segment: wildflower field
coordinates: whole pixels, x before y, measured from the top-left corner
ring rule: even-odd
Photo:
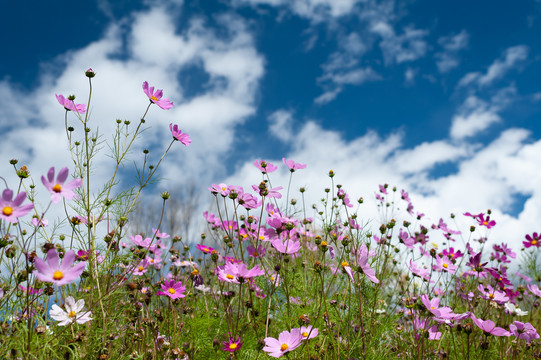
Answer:
[[[140,156],[131,152],[134,142],[144,142],[144,130],[156,112],[173,108],[173,103],[145,81],[142,87],[150,102],[142,105],[143,116],[137,121],[116,120],[117,129],[104,147],[89,116],[94,70],[85,71],[91,89],[85,105],[73,96],[55,95],[65,116],[66,146],[71,155],[72,164],[51,164],[47,174],[36,174],[14,159],[10,161],[19,183],[9,183],[2,173],[0,208],[0,322],[0,359],[263,359],[284,357],[290,359],[541,359],[539,306],[541,273],[538,259],[541,233],[510,235],[509,242],[523,244],[518,254],[507,243],[489,245],[490,233],[499,229],[490,211],[473,215],[468,209],[432,224],[414,205],[406,190],[383,184],[368,198],[353,199],[339,183],[340,174],[328,171],[328,187],[321,190],[321,202],[312,205],[305,202],[306,189],[273,183],[272,174],[280,165],[290,170],[290,176],[301,177],[306,165],[284,157],[281,165],[256,159],[253,170],[261,173],[261,182],[248,189],[232,184],[208,184],[207,198],[216,204],[202,214],[207,224],[197,239],[166,233],[162,219],[168,210],[169,193],[163,191],[160,221],[142,233],[133,233],[130,226],[144,190],[155,191],[149,186],[156,179],[163,159],[170,152],[190,151],[191,138],[176,124],[169,124],[171,138],[161,157],[153,158],[146,149]],[[94,184],[92,160],[102,150],[115,161],[105,184]],[[118,174],[135,160],[138,186],[123,189]],[[361,219],[356,212],[368,201],[378,203],[379,218]],[[460,230],[454,220],[458,217],[468,217],[472,226]],[[50,193],[50,202],[43,207],[34,199],[40,193]],[[54,208],[64,215],[57,219],[48,217]],[[347,189],[371,193],[375,189]],[[153,120],[151,126],[165,126]]]

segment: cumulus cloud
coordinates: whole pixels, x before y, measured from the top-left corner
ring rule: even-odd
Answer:
[[[511,70],[523,63],[528,57],[529,48],[523,44],[506,49],[500,58],[494,61],[487,69],[486,73],[476,72],[471,72],[465,75],[459,82],[459,87],[470,85],[476,85],[480,87],[486,87],[493,84],[496,81],[502,78]]]
[[[236,6],[246,5],[257,6],[266,5],[276,7],[282,7],[286,8],[293,13],[298,16],[309,19],[314,22],[321,22],[326,20],[351,14],[355,6],[359,3],[363,3],[363,0],[300,0],[296,1],[282,0],[232,0],[232,4]]]
[[[255,48],[252,35],[244,20],[231,14],[217,15],[212,27],[207,26],[205,18],[193,18],[178,30],[176,20],[166,6],[156,6],[147,10],[130,14],[121,26],[111,25],[102,37],[80,49],[75,49],[58,56],[50,66],[62,69],[58,75],[43,74],[38,87],[29,92],[16,92],[17,85],[5,80],[0,83],[0,103],[3,137],[0,158],[19,158],[19,165],[27,165],[34,177],[45,173],[50,166],[69,166],[72,162],[68,152],[64,124],[64,111],[53,95],[59,93],[66,95],[76,93],[76,103],[85,103],[88,96],[88,81],[84,76],[84,71],[91,66],[98,74],[93,80],[93,91],[89,127],[99,130],[99,140],[110,140],[116,128],[116,119],[128,120],[136,126],[148,103],[148,99],[142,91],[141,84],[145,79],[153,86],[164,90],[164,96],[176,103],[173,109],[165,111],[153,106],[146,117],[145,132],[135,143],[128,159],[142,162],[141,149],[151,149],[149,161],[156,163],[172,138],[168,127],[169,123],[176,123],[193,138],[188,152],[184,147],[173,147],[169,156],[165,158],[161,175],[173,185],[200,178],[205,183],[210,181],[210,176],[225,170],[223,166],[224,155],[234,146],[234,128],[255,113],[255,100],[260,80],[264,72],[264,59]],[[188,96],[181,74],[184,69],[195,67],[209,77],[199,94]],[[106,147],[102,155],[93,159],[95,184],[103,184],[111,175],[113,163]],[[81,134],[81,124],[69,113],[68,124],[76,128],[75,134]],[[0,165],[0,173],[8,175],[13,170],[3,161]],[[12,117],[17,119],[17,126],[10,126]],[[25,99],[24,107],[14,97]],[[127,184],[136,182],[127,175]],[[11,185],[15,184],[13,177],[7,177]]]
[[[269,132],[274,136],[280,140],[286,142],[291,139],[293,135],[292,130],[293,115],[292,111],[288,110],[281,109],[274,112],[268,117],[269,127]]]
[[[434,55],[437,60],[436,64],[440,73],[446,73],[459,66],[460,62],[459,52],[464,49],[468,46],[470,36],[466,30],[462,30],[461,32],[455,35],[444,36],[439,38],[438,41],[439,45],[443,48],[443,52],[439,52]]]
[[[450,213],[455,213],[458,226],[464,230],[470,229],[471,219],[461,216],[465,212],[486,212],[486,208],[491,208],[498,225],[490,235],[491,242],[509,242],[517,250],[525,233],[536,231],[534,218],[541,216],[541,202],[534,202],[541,198],[541,189],[535,186],[541,179],[541,140],[532,141],[528,131],[521,129],[508,129],[487,145],[474,142],[458,142],[444,139],[427,142],[411,147],[403,146],[403,135],[399,132],[383,137],[372,131],[347,141],[342,133],[325,129],[314,122],[307,122],[291,141],[291,150],[285,157],[309,164],[307,168],[294,173],[291,191],[292,197],[297,197],[299,187],[306,187],[306,208],[319,203],[324,188],[331,186],[331,181],[326,175],[331,168],[335,173],[334,182],[342,185],[353,200],[361,196],[366,200],[359,211],[361,222],[371,222],[373,232],[378,226],[379,216],[373,196],[379,184],[387,183],[408,190],[417,210],[427,214],[426,225],[437,222],[440,217],[448,219]],[[235,184],[247,187],[260,181],[260,174],[253,165],[254,158],[249,160],[225,181],[229,184]],[[271,175],[273,186],[288,184],[289,173],[283,165],[279,170]],[[528,197],[523,207],[511,215],[516,193]],[[452,164],[455,170],[448,173],[438,173],[437,166],[443,164]],[[280,159],[265,159],[278,165]]]
[[[405,27],[403,33],[404,34],[397,35],[392,27],[388,23],[382,22],[378,22],[372,26],[371,32],[380,35],[382,39],[379,44],[383,54],[386,65],[387,64],[407,62],[416,60],[424,56],[428,49],[428,44],[424,39],[428,34],[427,30],[416,29],[412,26]]]

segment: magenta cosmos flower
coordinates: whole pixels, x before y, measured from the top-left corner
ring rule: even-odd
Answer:
[[[269,353],[268,355],[272,357],[278,358],[300,346],[301,342],[304,338],[299,328],[291,329],[291,332],[287,331],[284,331],[280,333],[277,339],[270,337],[264,338],[265,346],[262,350]]]
[[[75,253],[72,249],[65,253],[61,266],[59,263],[59,258],[56,249],[50,249],[47,254],[47,261],[37,258],[34,259],[34,265],[36,269],[33,273],[38,279],[44,282],[52,282],[59,286],[67,284],[71,282],[81,275],[86,265],[86,262],[81,262],[74,266],[70,266],[74,263],[76,257]]]
[[[86,105],[84,104],[75,104],[73,101],[66,98],[62,95],[57,95],[55,94],[56,97],[58,102],[67,110],[76,112],[80,114],[84,114],[86,111]]]
[[[18,218],[24,216],[34,208],[34,204],[29,204],[22,206],[21,205],[26,198],[26,192],[20,192],[13,200],[13,191],[9,189],[5,189],[2,194],[2,196],[0,199],[0,220],[4,220],[12,223],[16,223]]]
[[[184,286],[183,285],[181,281],[178,281],[178,282],[173,279],[172,279],[168,281],[163,282],[165,283],[161,285],[161,287],[163,291],[159,291],[158,290],[157,295],[161,295],[170,297],[172,299],[183,298],[185,297],[184,292],[186,291],[186,287]]]
[[[529,343],[533,340],[537,339],[540,337],[535,328],[529,323],[523,323],[518,321],[514,321],[514,323],[510,324],[509,328],[510,328],[512,334],[516,336],[518,339],[522,339]]]
[[[232,352],[230,353],[237,351],[241,349],[243,342],[240,341],[240,338],[236,338],[231,337],[230,336],[228,341],[224,341],[222,342],[223,346],[222,350],[225,351]]]
[[[284,163],[290,170],[290,172],[294,172],[295,170],[302,169],[306,168],[307,164],[295,163],[294,160],[287,160],[284,158],[282,159]]]
[[[179,141],[186,146],[189,146],[191,142],[190,136],[186,133],[184,133],[180,130],[176,124],[173,126],[172,122],[169,127],[173,137],[176,141]]]
[[[65,167],[60,170],[57,176],[55,182],[55,168],[51,167],[47,174],[47,179],[43,175],[41,178],[43,184],[51,194],[51,200],[53,204],[59,203],[63,196],[68,200],[72,200],[75,196],[74,189],[78,188],[82,184],[82,180],[78,178],[74,179],[67,183],[65,183],[69,173],[69,169]]]
[[[197,244],[196,247],[201,251],[204,253],[209,254],[216,250],[214,248],[199,244]]]
[[[535,232],[531,235],[526,235],[525,237],[527,241],[524,241],[523,244],[526,247],[524,248],[528,248],[534,246],[539,248],[541,246],[540,237],[541,239],[541,234],[539,234],[536,232]]]
[[[148,97],[152,103],[154,103],[164,110],[168,110],[172,108],[173,104],[169,99],[163,98],[163,91],[160,89],[156,89],[158,90],[154,91],[154,86],[149,88],[149,84],[146,80],[143,84],[143,88],[144,92]]]

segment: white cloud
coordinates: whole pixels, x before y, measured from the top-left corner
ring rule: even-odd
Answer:
[[[472,72],[467,74],[460,80],[458,86],[460,87],[475,84],[481,87],[485,87],[493,84],[497,80],[502,78],[511,70],[519,65],[527,59],[529,50],[527,46],[523,45],[519,45],[506,49],[501,57],[493,62],[488,68],[485,74],[478,72]]]
[[[271,134],[280,140],[286,142],[291,139],[293,135],[292,130],[293,115],[292,111],[288,110],[281,109],[274,112],[268,117],[269,126],[269,130]]]
[[[417,77],[418,69],[409,68],[408,66],[404,74],[405,83],[406,85],[410,85],[414,84],[415,80],[416,75]]]
[[[232,4],[236,6],[245,5],[258,6],[265,5],[277,7],[286,7],[293,13],[298,16],[309,19],[314,22],[319,22],[327,20],[330,18],[335,18],[351,14],[355,6],[359,3],[363,3],[366,1],[360,0],[298,0],[294,1],[284,0],[233,0]]]
[[[373,195],[379,184],[387,183],[408,190],[417,210],[428,215],[424,222],[427,226],[441,218],[448,219],[449,213],[455,213],[458,226],[467,234],[472,219],[460,215],[465,212],[484,212],[491,207],[497,226],[489,233],[490,242],[506,242],[518,251],[524,234],[538,230],[536,221],[541,215],[541,190],[537,185],[541,180],[541,141],[532,142],[527,131],[520,129],[505,130],[498,138],[486,145],[474,142],[457,142],[445,140],[430,141],[410,148],[403,146],[401,133],[382,138],[373,131],[347,141],[341,133],[324,129],[313,122],[307,122],[297,135],[290,140],[292,149],[286,156],[298,162],[307,163],[308,167],[294,174],[290,197],[299,198],[298,187],[306,187],[307,210],[314,203],[319,205],[319,199],[324,196],[323,189],[331,186],[331,181],[326,175],[331,168],[335,173],[334,182],[342,185],[353,201],[361,195],[366,201],[360,208],[360,222],[370,222],[368,228],[377,231],[382,214],[377,211]],[[253,165],[254,158],[244,164],[225,183],[246,186],[260,182],[260,174]],[[273,186],[287,185],[289,173],[284,166],[280,166],[278,171],[270,175]],[[517,193],[530,197],[522,208],[514,215],[508,215]],[[436,166],[444,163],[452,164],[457,168],[449,173],[438,173]],[[265,159],[279,166],[279,159]],[[402,206],[397,196],[397,206]],[[482,235],[478,232],[473,236],[477,237]]]
[[[502,111],[512,103],[516,95],[516,88],[512,85],[496,92],[491,98],[489,102],[485,101],[474,95],[468,96],[452,120],[452,124],[450,132],[451,137],[455,139],[461,139],[471,137],[488,128],[493,124],[502,121],[498,113]]]
[[[460,50],[467,48],[469,41],[469,35],[466,30],[462,30],[461,32],[455,35],[444,36],[439,38],[438,42],[442,47],[444,51],[435,54],[435,58],[439,60],[436,63],[436,64],[440,73],[445,73],[457,67],[460,63],[460,59],[458,54]]]
[[[405,27],[403,34],[397,35],[393,29],[388,23],[382,22],[378,22],[372,26],[371,31],[376,34],[380,35],[382,38],[380,45],[386,64],[407,62],[416,60],[424,56],[428,49],[428,45],[424,39],[428,34],[427,30],[416,29],[412,26]]]
[[[352,32],[345,36],[342,36],[339,41],[339,50],[331,54],[326,62],[322,66],[324,73],[317,80],[320,85],[325,89],[324,93],[316,98],[314,102],[321,105],[329,102],[335,99],[338,94],[343,91],[344,85],[359,85],[367,82],[380,80],[381,76],[370,66],[360,67],[360,61],[365,52],[369,49],[370,45],[363,41],[358,33]]]
[[[56,78],[46,73],[39,80],[39,86],[30,92],[14,91],[15,85],[7,81],[0,82],[0,121],[3,134],[0,157],[4,159],[19,158],[19,165],[27,165],[38,184],[40,174],[44,174],[50,166],[74,168],[68,152],[64,126],[64,111],[54,98],[55,93],[67,95],[73,93],[77,95],[76,103],[85,103],[88,95],[87,82],[83,72],[90,66],[98,73],[93,80],[93,91],[89,125],[93,129],[99,128],[102,140],[110,141],[115,130],[115,119],[130,120],[136,126],[148,103],[148,99],[142,91],[141,84],[145,79],[153,86],[164,90],[164,96],[174,101],[175,107],[167,112],[153,105],[145,119],[147,129],[135,143],[129,158],[139,163],[142,159],[142,148],[150,148],[150,162],[155,164],[170,141],[169,123],[178,123],[183,131],[189,133],[193,141],[189,148],[176,144],[164,161],[161,176],[169,180],[170,186],[197,178],[203,183],[210,183],[210,176],[225,171],[223,159],[234,144],[235,127],[254,114],[259,82],[264,72],[264,58],[256,51],[251,33],[243,19],[229,14],[214,17],[215,23],[212,28],[208,27],[205,19],[197,18],[183,26],[184,30],[177,32],[176,20],[166,7],[158,6],[146,11],[131,14],[120,22],[123,26],[111,26],[103,37],[80,49],[67,51],[47,67],[63,67]],[[197,67],[208,76],[209,80],[197,95],[187,96],[180,74],[184,69]],[[112,172],[112,160],[105,155],[109,150],[105,147],[101,155],[93,160],[95,175],[94,185],[103,184]],[[6,160],[0,164],[0,173],[7,177],[11,188],[17,183]],[[75,126],[80,138],[81,125],[69,114],[69,124]],[[16,128],[9,125],[13,118],[18,119]],[[124,185],[135,182],[130,176]],[[17,99],[26,99],[23,107]],[[44,195],[39,201],[47,201]]]

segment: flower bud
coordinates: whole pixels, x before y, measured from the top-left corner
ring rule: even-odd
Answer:
[[[95,73],[92,69],[93,68],[90,68],[86,70],[85,75],[86,77],[91,78],[95,77],[96,74]]]

